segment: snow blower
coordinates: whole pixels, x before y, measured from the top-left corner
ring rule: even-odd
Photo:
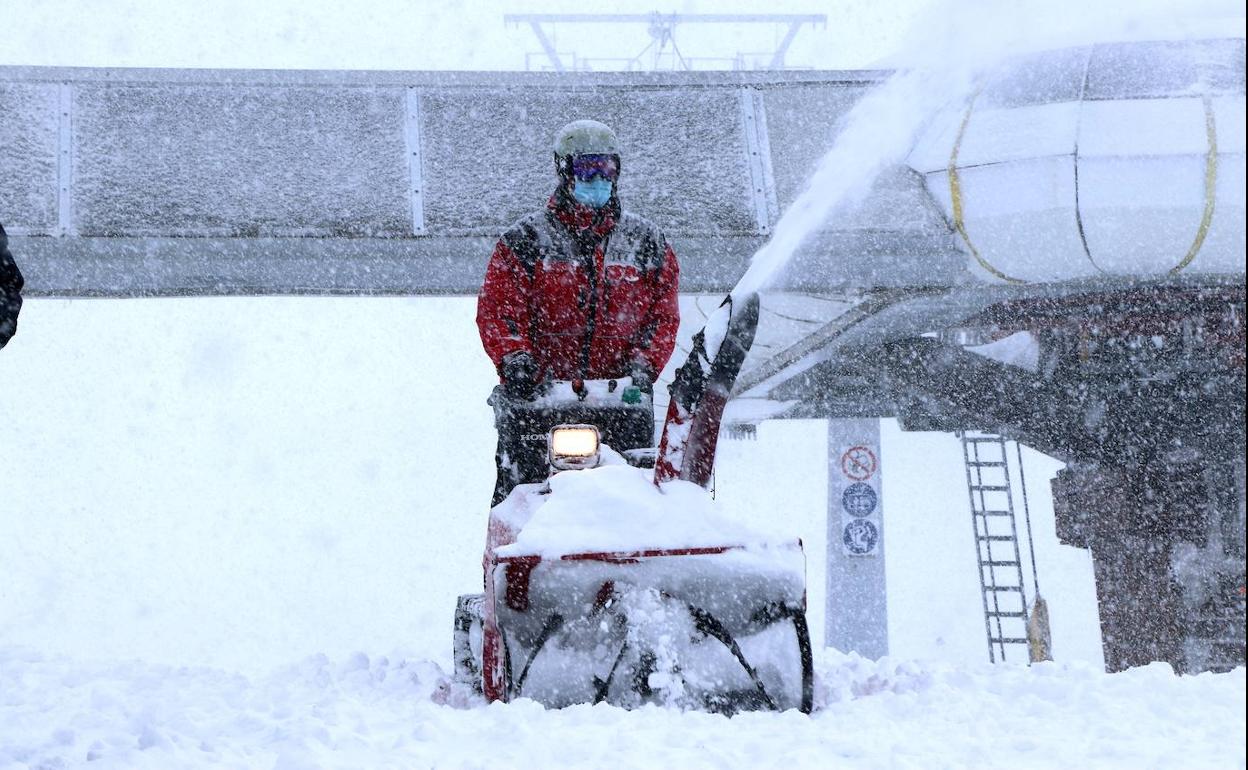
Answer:
[[[627,380],[550,383],[534,401],[495,404],[521,441],[507,443],[516,453],[545,453],[545,477],[526,479],[491,511],[484,560],[485,593],[460,597],[455,617],[454,651],[456,679],[494,701],[529,698],[551,707],[603,702],[627,708],[652,703],[731,714],[745,710],[811,710],[813,698],[812,654],[805,614],[805,559],[800,540],[762,536],[718,513],[707,487],[722,410],[752,339],[759,312],[756,294],[735,308],[730,297],[707,325],[677,378],[660,451],[653,447],[653,400]],[[532,458],[516,457],[517,468],[537,468]]]

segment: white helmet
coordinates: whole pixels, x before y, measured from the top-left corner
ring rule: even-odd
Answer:
[[[566,125],[557,133],[554,145],[555,156],[591,154],[601,154],[620,155],[619,142],[614,132],[603,123],[592,120],[577,120]]]
[[[562,176],[570,173],[569,161],[572,156],[593,154],[614,155],[618,159],[620,155],[619,142],[613,130],[601,122],[590,120],[577,120],[566,125],[557,132],[554,144],[554,151],[557,170]]]

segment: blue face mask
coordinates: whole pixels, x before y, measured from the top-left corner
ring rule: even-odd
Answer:
[[[576,180],[574,184],[573,193],[574,198],[581,204],[597,209],[602,207],[609,201],[614,183],[599,175],[588,181]]]

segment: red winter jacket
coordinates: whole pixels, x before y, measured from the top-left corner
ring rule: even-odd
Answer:
[[[615,198],[600,213],[578,204],[561,189],[551,198],[545,210],[527,216],[502,235],[492,255],[478,300],[477,322],[485,351],[500,370],[503,357],[514,351],[530,351],[546,377],[557,379],[601,379],[628,376],[635,362],[648,366],[655,375],[665,366],[673,350],[679,320],[678,293],[679,268],[675,254],[656,227],[642,217],[621,212]]]

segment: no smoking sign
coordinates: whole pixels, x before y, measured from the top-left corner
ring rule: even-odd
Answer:
[[[843,474],[848,478],[855,481],[864,481],[872,477],[877,470],[878,462],[874,452],[866,446],[859,445],[851,447],[843,453],[840,464]]]

